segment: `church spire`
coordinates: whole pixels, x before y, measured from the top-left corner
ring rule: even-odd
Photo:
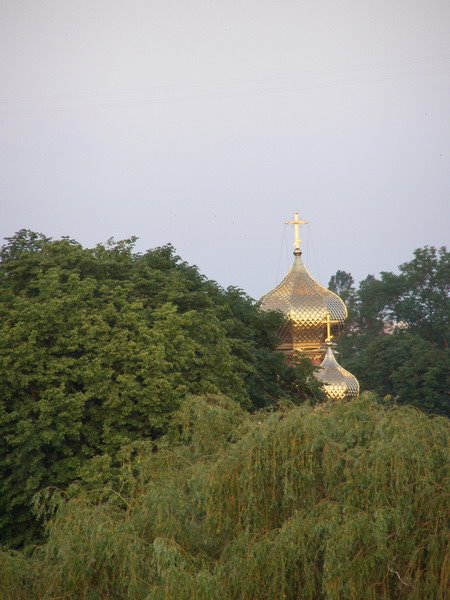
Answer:
[[[300,233],[300,225],[308,224],[308,221],[300,219],[298,211],[294,212],[294,219],[290,221],[286,221],[285,223],[290,225],[294,225],[294,255],[299,256],[301,255],[300,244],[301,244]]]

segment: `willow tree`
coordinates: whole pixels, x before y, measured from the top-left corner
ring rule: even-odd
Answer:
[[[73,487],[63,495],[49,491],[41,496],[40,511],[47,516],[47,542],[25,553],[0,553],[0,596],[9,600],[41,599],[194,600],[345,600],[446,600],[449,575],[448,548],[448,450],[450,430],[448,419],[428,416],[409,407],[387,408],[369,399],[311,407],[280,406],[275,410],[249,415],[236,403],[220,396],[189,397],[174,415],[167,435],[158,444],[140,443],[124,452],[118,487]]]

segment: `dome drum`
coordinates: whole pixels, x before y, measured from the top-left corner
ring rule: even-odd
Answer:
[[[324,356],[324,352],[322,348],[317,348],[317,346],[312,344],[282,344],[282,343],[278,346],[278,350],[283,353],[286,357],[287,361],[291,364],[295,362],[295,357],[296,353],[300,353],[306,356],[311,362],[315,366],[319,366],[322,361]]]
[[[325,351],[324,346],[326,339],[326,335],[324,329],[324,323],[319,326],[303,327],[298,324],[288,320],[279,332],[279,344],[278,349],[288,356],[293,356],[295,352],[301,352],[307,355],[314,365],[319,365],[323,360]],[[338,326],[332,329],[333,333],[338,331]]]

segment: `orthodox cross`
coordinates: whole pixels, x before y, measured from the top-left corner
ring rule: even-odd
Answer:
[[[301,220],[300,221],[298,212],[294,212],[294,220],[290,221],[286,221],[285,223],[290,225],[294,225],[294,233],[295,237],[294,246],[295,250],[300,250],[300,245],[301,241],[300,237],[299,228],[300,225],[306,224],[309,222],[306,220]]]
[[[330,315],[328,312],[326,316],[327,332],[327,337],[325,340],[326,343],[331,343],[332,338],[334,337],[331,333],[331,322]]]

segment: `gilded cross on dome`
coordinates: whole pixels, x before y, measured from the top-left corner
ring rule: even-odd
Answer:
[[[299,213],[296,211],[294,214],[294,220],[284,222],[290,225],[294,225],[294,236],[295,234],[294,246],[295,252],[293,254],[300,253],[300,243],[301,243],[299,227],[301,225],[308,224],[308,220],[301,220],[299,217]]]
[[[331,320],[330,315],[331,314],[327,313],[326,318],[327,332],[327,336],[325,340],[325,343],[330,344],[334,336],[332,335],[331,330]]]

